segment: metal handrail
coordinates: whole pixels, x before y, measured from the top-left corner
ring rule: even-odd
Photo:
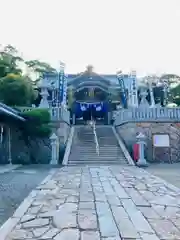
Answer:
[[[99,157],[99,145],[97,136],[96,129],[95,120],[93,123],[93,128],[94,138],[96,146],[96,152],[98,155]]]

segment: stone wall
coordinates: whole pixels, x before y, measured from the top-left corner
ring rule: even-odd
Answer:
[[[136,138],[137,134],[141,132],[145,134],[147,138],[147,145],[145,148],[145,153],[146,157],[149,162],[180,162],[180,125],[175,123],[146,123],[142,122],[144,123],[128,123],[121,126],[116,127],[117,131],[127,147],[131,155],[132,155],[133,144],[136,143]],[[170,139],[170,148],[157,148],[153,147],[153,141],[152,143],[153,134],[168,134]]]
[[[47,164],[50,162],[51,158],[51,144],[49,138],[34,138],[26,136],[24,133],[14,126],[10,128],[10,135],[11,137],[9,142],[9,136],[8,132],[9,130],[9,126],[4,126],[4,131],[2,143],[0,145],[0,164],[5,164],[9,163],[9,160],[10,154],[12,159],[12,163],[17,164],[34,164],[38,163]]]
[[[40,138],[27,136],[27,134],[19,129],[14,125],[9,125],[2,123],[0,123],[1,126],[2,124],[4,129],[2,141],[0,144],[0,164],[5,164],[9,163],[10,154],[12,159],[12,163],[17,164],[48,164],[51,160],[51,143],[49,137],[45,138]],[[65,147],[69,134],[70,130],[70,126],[65,122],[52,122],[50,128],[51,126],[53,132],[59,137],[60,149],[64,152]],[[10,131],[11,138],[9,143],[9,127]],[[9,149],[11,149],[11,155],[9,150]]]

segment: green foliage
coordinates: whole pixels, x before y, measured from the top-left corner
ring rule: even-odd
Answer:
[[[0,78],[5,76],[10,73],[18,74],[22,74],[22,70],[19,67],[19,63],[23,61],[23,60],[18,54],[18,53],[17,49],[10,45],[6,45],[2,51],[0,51]]]
[[[175,87],[170,89],[171,97],[172,97],[172,101],[178,105],[179,107],[180,105],[180,84],[179,84]]]
[[[50,73],[56,72],[56,69],[51,66],[50,64],[43,62],[42,62],[38,60],[29,60],[31,61],[26,61],[25,63],[29,68],[30,69],[39,76],[35,81],[38,82],[43,73],[48,72],[52,72]]]
[[[20,75],[14,74],[9,74],[4,77],[0,79],[0,101],[1,101],[6,104],[12,106],[29,106],[37,97],[37,93],[34,89],[29,79],[26,77]]]
[[[6,45],[0,52],[0,101],[1,101],[8,105],[15,106],[28,106],[35,103],[34,102],[38,97],[38,92],[34,90],[37,89],[37,84],[43,72],[57,72],[50,64],[36,60],[25,61],[20,55],[21,55],[16,48],[10,45]],[[21,68],[23,64],[27,71],[28,68],[28,73],[24,74]],[[32,80],[32,76],[36,75],[36,78]]]
[[[44,109],[34,109],[30,111],[26,111],[28,112],[24,113],[24,117],[28,120],[26,124],[26,129],[25,129],[29,136],[42,137],[49,137],[51,133],[51,129],[49,125],[50,123],[50,115],[48,110]]]

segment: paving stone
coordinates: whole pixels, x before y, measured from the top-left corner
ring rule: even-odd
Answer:
[[[94,202],[80,202],[79,205],[79,209],[95,209],[95,206]]]
[[[55,226],[56,227],[60,229],[67,228],[73,228],[77,227],[77,222],[76,218],[77,212],[77,204],[75,203],[66,203],[62,205],[61,205],[58,211],[54,214],[53,218],[53,222]]]
[[[116,196],[109,195],[108,197],[107,195],[107,200],[110,205],[113,205],[118,206],[122,205],[122,204],[119,198]]]
[[[94,201],[94,197],[93,194],[88,194],[82,193],[84,194],[80,194],[80,201],[85,202],[91,202],[92,201],[93,202]]]
[[[66,200],[67,203],[78,203],[79,200],[77,196],[68,196]]]
[[[119,168],[110,166],[82,167],[65,167],[57,171],[50,181],[49,187],[47,181],[44,185],[43,190],[41,185],[36,197],[34,194],[32,204],[20,219],[20,221],[9,235],[7,240],[12,240],[11,235],[16,234],[16,240],[23,239],[33,238],[45,240],[62,240],[67,239],[79,240],[81,230],[81,240],[88,240],[92,239],[96,240],[120,240],[121,238],[125,240],[171,240],[180,239],[180,194],[172,189],[169,185],[152,176],[141,169],[133,167],[123,167]]]
[[[154,233],[154,231],[148,222],[144,217],[141,212],[140,212],[132,201],[131,199],[122,199],[122,203],[132,222],[138,232]]]
[[[33,236],[32,232],[28,231],[29,230],[17,229],[19,230],[15,230],[9,234],[9,239],[16,240],[24,240],[30,238],[34,237]]]
[[[50,226],[42,228],[37,228],[34,230],[33,231],[34,237],[39,237],[43,235],[44,233],[48,231],[49,227]]]
[[[117,196],[121,199],[125,198],[126,199],[131,197],[126,193],[124,189],[117,181],[118,180],[113,179],[109,180],[111,181],[111,185],[112,185],[114,189],[117,194]]]
[[[105,194],[106,193],[98,193],[100,194],[95,194],[95,201],[102,202],[107,202],[107,198]]]
[[[117,227],[112,216],[113,215],[103,215],[105,216],[101,216],[97,219],[99,219],[99,226],[102,238],[103,237],[107,237],[118,236],[119,234]]]
[[[108,182],[106,177],[106,181],[102,182],[102,186],[104,189],[105,194],[108,196],[108,195],[112,196],[116,196],[117,195],[109,181]]]
[[[54,240],[79,240],[80,234],[79,230],[77,229],[66,229],[62,230],[55,238],[54,236]]]
[[[34,215],[38,213],[41,207],[42,206],[34,206],[36,207],[32,207],[28,209],[28,214],[34,214]]]
[[[166,239],[171,240],[180,239],[180,232],[170,220],[163,219],[159,220],[151,219],[149,221],[152,226],[155,230],[156,234],[161,238],[159,239]]]
[[[50,212],[48,211],[53,211],[57,209],[57,206],[56,205],[52,205],[48,206],[50,205],[44,205],[46,206],[42,206],[39,212],[38,213],[38,214],[43,213]]]
[[[47,183],[39,185],[37,188],[37,189],[41,189],[39,190],[44,189],[53,189],[57,187],[56,182],[52,180],[48,181]]]
[[[22,223],[36,219],[35,218],[35,216],[34,215],[30,215],[26,214],[28,215],[24,215],[21,220],[21,224]]]
[[[137,206],[150,206],[150,203],[142,197],[138,191],[133,188],[129,188],[128,191],[128,193],[133,201],[136,205]]]
[[[145,218],[150,219],[159,219],[162,217],[151,207],[138,207],[138,208],[142,213],[145,217]]]
[[[121,206],[111,206],[112,212],[114,217],[116,221],[116,223],[117,223],[123,219],[125,218],[129,218],[128,214],[127,213],[123,207]]]
[[[176,218],[178,219],[174,218],[169,219],[171,220],[171,223],[172,221],[174,225],[180,230],[180,218]]]
[[[79,210],[78,215],[78,223],[80,228],[85,230],[90,229],[97,229],[97,221],[96,212],[92,210]]]
[[[121,240],[120,236],[115,236],[117,237],[113,237],[101,238],[101,240]],[[133,238],[133,240],[134,240],[134,239]]]
[[[47,238],[47,240],[51,239],[57,235],[60,231],[60,230],[56,228],[51,228],[53,229],[49,229],[46,233],[41,236],[41,240],[46,240]]]
[[[163,206],[167,205],[165,206],[170,206],[174,207],[172,206],[176,207],[179,203],[177,199],[167,194],[166,195],[162,197],[163,196],[157,197],[149,202],[152,204],[163,205]]]
[[[99,232],[95,231],[82,231],[81,234],[81,240],[100,240],[100,236]]]
[[[126,218],[122,219],[119,219],[118,223],[117,221],[118,228],[122,238],[130,238],[134,239],[135,238],[139,238],[139,235],[135,227],[130,219]]]
[[[24,229],[27,228],[34,228],[46,226],[49,224],[49,219],[37,218],[38,219],[34,219],[34,220],[23,223],[22,226]]]
[[[106,202],[96,202],[96,208],[98,216],[107,215],[111,214],[111,210],[108,203]]]
[[[155,234],[141,233],[140,232],[141,239],[144,240],[160,240],[160,238]]]

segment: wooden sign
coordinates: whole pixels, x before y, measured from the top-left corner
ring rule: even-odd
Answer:
[[[153,137],[153,146],[156,147],[170,147],[170,142],[169,135],[167,134],[154,134]]]

